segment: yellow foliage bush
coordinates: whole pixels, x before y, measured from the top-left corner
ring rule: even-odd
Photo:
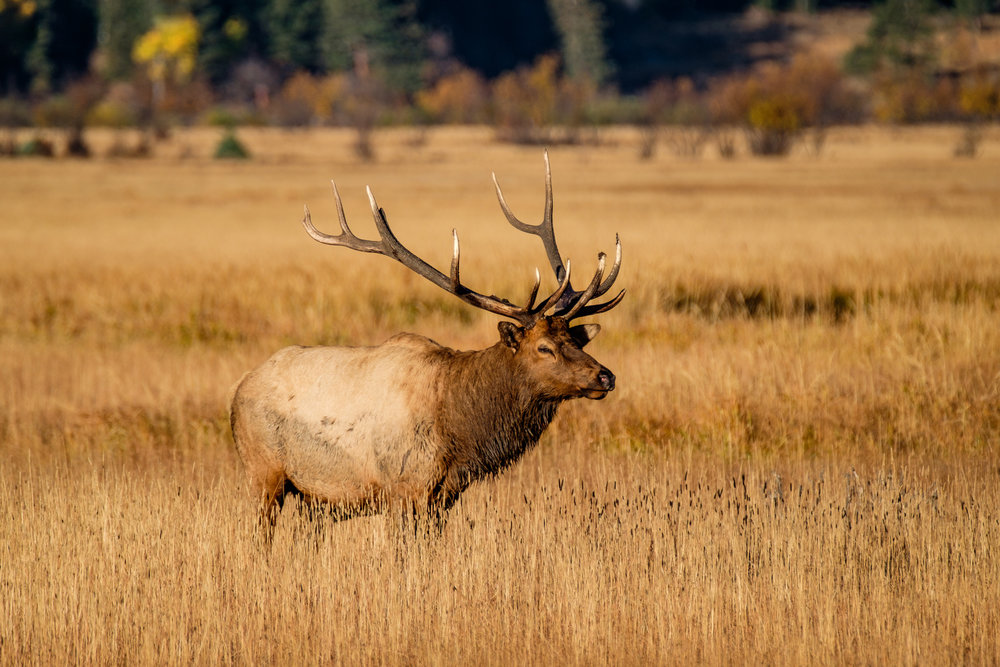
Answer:
[[[575,80],[562,76],[559,57],[551,54],[540,57],[531,68],[522,68],[502,75],[493,81],[492,94],[494,121],[501,139],[523,143],[550,143],[554,141],[573,142],[576,137],[575,128],[585,120],[587,105],[595,98],[596,90],[592,83]]]
[[[858,103],[848,88],[838,65],[828,58],[812,55],[798,55],[788,64],[770,62],[762,64],[747,74],[727,78],[717,82],[709,93],[708,108],[713,121],[718,125],[742,125],[747,131],[752,152],[760,154],[782,154],[788,151],[799,133],[805,128],[820,127],[849,118],[857,114]]]
[[[473,70],[463,67],[454,73],[442,78],[430,89],[419,91],[416,95],[416,103],[419,108],[435,121],[450,123],[477,123],[485,121],[488,113],[489,89],[483,77]]]
[[[32,17],[37,12],[37,2],[34,0],[0,0],[0,13],[10,10],[16,12],[20,18],[25,19]]]
[[[958,94],[955,84],[948,79],[934,80],[918,71],[913,71],[904,76],[878,78],[873,82],[874,114],[879,121],[894,123],[911,123],[928,121],[953,116]]]
[[[747,119],[751,127],[764,131],[793,133],[800,129],[802,122],[799,111],[793,99],[783,97],[775,97],[757,100],[753,103],[747,113]]]
[[[963,113],[974,118],[987,119],[1000,115],[1000,80],[996,77],[990,77],[981,73],[976,73],[966,79],[962,84],[959,99],[959,107]]]
[[[87,125],[104,127],[121,128],[133,125],[136,121],[136,117],[132,110],[125,106],[112,100],[105,99],[92,108],[87,115],[86,121]]]
[[[162,81],[169,78],[179,81],[187,80],[193,73],[197,58],[197,49],[200,36],[200,30],[196,19],[189,15],[157,17],[154,22],[154,27],[138,39],[133,48],[133,59],[136,63],[146,65],[150,78],[156,81]]]
[[[281,106],[299,109],[301,114],[308,117],[304,121],[311,119],[322,121],[330,119],[334,114],[336,106],[343,101],[347,91],[345,76],[340,74],[323,77],[311,75],[307,72],[301,71],[292,76],[282,87],[278,101]]]

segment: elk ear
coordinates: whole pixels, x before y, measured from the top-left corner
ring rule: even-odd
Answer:
[[[508,321],[500,321],[498,325],[501,341],[508,347],[516,351],[524,336],[524,329]]]
[[[579,347],[582,348],[598,335],[601,329],[599,324],[592,323],[570,327],[569,334]]]

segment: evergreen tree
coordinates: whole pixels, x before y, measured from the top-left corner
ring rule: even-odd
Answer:
[[[268,32],[263,25],[268,19],[266,0],[185,0],[186,8],[198,21],[201,38],[198,56],[200,69],[214,84],[219,84],[229,76],[234,66],[252,56],[264,57],[269,55]]]
[[[25,61],[25,57],[32,45],[37,31],[38,13],[38,4],[29,0],[18,0],[0,3],[0,95],[22,90],[27,86],[29,75]]]
[[[61,88],[70,80],[86,71],[95,42],[95,12],[93,4],[71,0],[41,0],[37,2],[22,2],[17,4],[18,14],[31,7],[30,17],[22,14],[22,18],[30,18],[33,34],[29,37],[23,32],[15,31],[13,36],[23,47],[28,37],[30,46],[19,54],[24,63],[24,72],[29,76],[31,89],[38,93],[45,93]]]
[[[31,90],[36,93],[46,93],[51,92],[54,78],[54,67],[49,55],[49,51],[52,44],[53,34],[52,24],[53,18],[50,3],[42,0],[38,9],[38,18],[34,40],[27,54],[26,65],[31,77]]]
[[[934,8],[934,0],[886,0],[873,8],[872,19],[865,41],[847,54],[845,61],[846,69],[858,73],[869,73],[884,69],[905,70],[925,70],[935,59],[933,36],[933,27],[930,21]]]
[[[264,23],[268,32],[271,57],[281,66],[288,69],[304,69],[314,71],[319,70],[323,63],[320,40],[323,22],[323,0],[271,0],[265,11],[267,19]]]
[[[104,55],[104,74],[111,79],[127,78],[132,72],[132,49],[137,39],[153,26],[154,0],[99,0],[99,26],[98,39]]]
[[[992,0],[955,0],[955,10],[958,15],[965,19],[978,31],[982,29],[982,17],[989,12],[993,4]]]
[[[596,0],[548,0],[548,6],[560,38],[560,48],[567,74],[571,78],[577,80],[588,80],[598,85],[602,84],[612,72],[612,67],[607,58],[606,48],[603,36],[603,23],[602,8]]]
[[[325,0],[324,8],[325,20],[321,41],[324,64],[331,70],[356,70],[360,59],[370,71],[391,89],[412,93],[421,87],[420,75],[424,57],[422,29],[414,17],[414,4],[406,2],[396,7],[385,0]]]

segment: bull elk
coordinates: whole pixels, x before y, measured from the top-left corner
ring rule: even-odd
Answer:
[[[590,302],[608,292],[619,274],[622,247],[616,236],[616,261],[605,276],[606,254],[599,253],[597,270],[585,289],[576,292],[570,284],[571,261],[562,262],[553,231],[551,170],[545,153],[545,210],[541,224],[526,224],[512,214],[494,174],[493,179],[501,209],[512,227],[540,238],[559,285],[553,293],[536,304],[540,282],[538,270],[525,306],[473,291],[461,283],[459,240],[454,230],[451,268],[446,276],[399,243],[369,187],[367,193],[380,240],[364,240],[351,233],[335,183],[332,188],[342,231],[332,236],[315,228],[307,206],[302,223],[310,236],[319,243],[388,256],[468,304],[506,318],[498,324],[500,341],[484,350],[456,351],[417,334],[402,333],[375,347],[287,347],[237,382],[230,411],[233,436],[253,494],[261,499],[261,520],[269,536],[287,493],[299,495],[305,503],[329,502],[340,517],[379,512],[390,506],[441,517],[472,482],[505,469],[536,444],[563,401],[574,398],[603,399],[615,386],[615,375],[582,350],[600,332],[597,323],[569,326],[572,320],[605,312],[619,304],[625,292],[601,303]]]

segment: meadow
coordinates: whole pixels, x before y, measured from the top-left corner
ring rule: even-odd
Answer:
[[[441,269],[449,265],[452,227],[462,237],[463,281],[475,290],[523,301],[544,258],[539,242],[507,226],[489,180],[494,169],[515,214],[540,220],[543,198],[542,148],[499,144],[482,128],[433,130],[420,145],[409,129],[379,132],[373,164],[354,160],[348,131],[244,130],[254,160],[222,163],[208,158],[216,132],[182,130],[150,160],[0,160],[0,663],[385,664],[995,664],[1000,658],[1000,141],[994,126],[976,160],[951,157],[957,127],[833,128],[820,155],[801,150],[781,160],[657,157],[638,161],[638,133],[607,129],[598,145],[551,148],[559,247],[585,275],[621,234],[626,301],[597,320],[604,330],[587,350],[617,374],[618,386],[606,401],[566,403],[536,449],[503,476],[476,484],[461,498],[440,536],[404,535],[392,517],[309,522],[287,505],[270,548],[263,545],[229,432],[226,395],[241,374],[286,344],[375,344],[404,329],[463,350],[495,343],[497,317],[475,311],[388,259],[315,244],[298,224],[307,203],[320,230],[337,229],[328,179],[335,178],[355,233],[375,236],[363,188],[369,183],[401,242]],[[98,150],[113,137],[96,134]]]

